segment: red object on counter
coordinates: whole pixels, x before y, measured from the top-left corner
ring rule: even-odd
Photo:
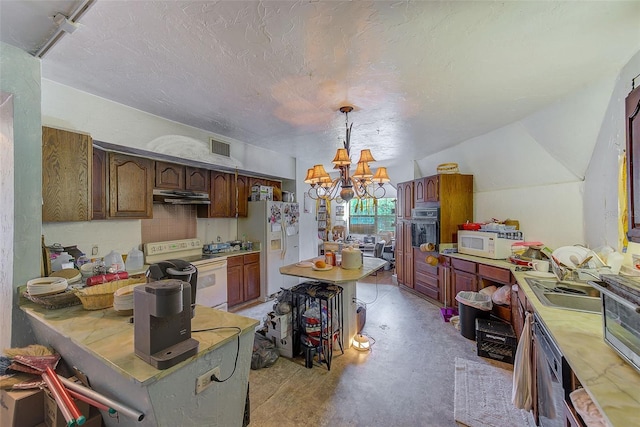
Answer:
[[[88,286],[92,286],[113,281],[117,280],[126,279],[129,277],[127,272],[120,272],[118,273],[112,273],[101,275],[94,276],[87,278],[86,285]]]

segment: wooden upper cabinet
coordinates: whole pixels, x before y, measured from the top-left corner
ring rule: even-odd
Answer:
[[[93,150],[93,161],[92,180],[91,184],[92,188],[92,219],[96,220],[107,219],[107,189],[108,185],[107,180],[108,173],[107,154],[105,151],[95,148]]]
[[[88,135],[46,127],[42,127],[42,218],[42,222],[71,221],[89,221],[92,217],[92,185],[93,151],[92,138]]]
[[[414,182],[408,182],[404,184],[403,195],[403,217],[406,219],[410,219],[412,216],[412,209],[414,206],[413,202],[414,202],[413,196]]]
[[[238,217],[247,217],[248,213],[248,200],[250,193],[250,189],[249,184],[250,178],[246,176],[238,175],[236,183],[236,190],[232,192],[232,207],[235,207]]]
[[[404,210],[403,209],[403,196],[405,183],[398,183],[396,187],[397,194],[396,197],[396,214],[397,218],[402,219],[403,217]]]
[[[627,96],[625,104],[625,112],[627,139],[627,177],[629,212],[628,239],[633,242],[640,243],[640,87],[637,87]]]
[[[210,211],[209,217],[230,217],[232,212],[231,205],[231,197],[232,181],[233,175],[227,173],[215,171],[211,171],[210,182],[210,196],[211,204],[209,205]]]
[[[187,166],[185,168],[185,189],[189,191],[194,191],[207,192],[209,189],[209,171],[205,169],[198,168]]]
[[[414,181],[414,205],[425,201],[425,194],[424,187],[425,179],[423,178],[424,179],[419,179]]]
[[[427,177],[423,179],[424,185],[424,202],[437,202],[440,200],[439,185],[439,175]]]
[[[155,164],[155,188],[166,189],[185,190],[185,166],[166,162],[156,161]]]
[[[152,194],[155,174],[153,160],[115,153],[109,153],[109,218],[128,218],[145,219],[152,218]]]

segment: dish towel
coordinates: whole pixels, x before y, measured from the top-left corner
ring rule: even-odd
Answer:
[[[533,405],[532,392],[533,381],[532,374],[531,356],[532,334],[532,327],[533,315],[527,311],[521,336],[517,348],[514,360],[513,382],[512,393],[512,402],[518,409],[531,410]]]

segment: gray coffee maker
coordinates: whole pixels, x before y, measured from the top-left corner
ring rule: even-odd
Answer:
[[[191,337],[191,287],[189,283],[174,279],[150,282],[134,289],[134,344],[135,354],[146,362],[158,369],[166,369],[198,353],[199,342]]]
[[[195,317],[195,310],[197,286],[197,276],[198,276],[196,267],[188,262],[177,259],[172,259],[163,261],[150,265],[146,273],[149,281],[155,281],[169,279],[177,279],[189,283],[191,288],[191,300],[190,304],[191,308],[191,317]]]

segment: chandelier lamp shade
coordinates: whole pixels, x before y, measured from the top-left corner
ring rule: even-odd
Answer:
[[[355,197],[359,199],[378,199],[384,197],[386,191],[383,186],[390,180],[385,167],[380,167],[372,174],[369,163],[376,162],[369,148],[361,150],[360,158],[356,166],[355,172],[351,174],[350,142],[351,132],[353,124],[349,125],[348,120],[348,113],[354,109],[350,106],[342,106],[339,111],[345,114],[346,137],[343,143],[344,148],[339,148],[332,161],[334,168],[339,171],[339,177],[332,179],[322,165],[318,164],[308,170],[304,182],[310,185],[308,193],[312,199],[323,199],[328,200],[341,199],[347,202]]]

